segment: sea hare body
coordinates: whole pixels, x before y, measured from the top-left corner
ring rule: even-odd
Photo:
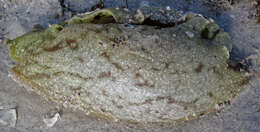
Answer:
[[[63,25],[53,25],[45,30],[32,32],[13,40],[8,41],[10,56],[14,61],[18,63],[11,71],[13,77],[18,81],[31,88],[40,95],[47,99],[67,107],[78,109],[105,117],[122,120],[142,122],[166,122],[177,121],[194,118],[201,114],[207,113],[215,109],[215,105],[221,103],[230,99],[239,93],[247,82],[248,78],[244,73],[228,68],[227,61],[229,57],[230,44],[230,40],[227,34],[220,29],[214,22],[206,19],[199,15],[191,14],[176,19],[176,25],[162,28],[150,25],[143,25],[147,18],[140,10],[135,14],[130,12],[113,9],[106,9],[84,15],[75,17],[68,21]],[[119,24],[128,22],[133,24]],[[154,20],[148,20],[152,23]]]

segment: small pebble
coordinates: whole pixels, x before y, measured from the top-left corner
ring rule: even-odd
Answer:
[[[122,9],[127,12],[129,12],[129,9],[127,8]]]
[[[220,106],[217,104],[215,104],[215,109],[218,110],[220,109]]]
[[[7,127],[15,127],[17,119],[17,113],[15,108],[11,108],[13,109],[4,109],[0,110],[0,128],[1,126],[4,127],[2,126]]]
[[[205,17],[201,14],[196,14],[199,16],[204,18]]]
[[[209,18],[209,21],[210,23],[214,23],[214,20],[211,18]]]
[[[193,38],[194,37],[194,33],[191,32],[191,31],[187,31],[185,32],[186,34],[189,38]]]
[[[3,8],[6,9],[7,8],[7,4],[4,4]]]
[[[144,16],[142,12],[141,13],[141,9],[140,11],[138,8],[137,13],[135,16],[138,22],[141,23],[143,22],[145,17]]]
[[[60,118],[60,114],[57,112],[53,115],[46,115],[46,117],[44,117],[43,121],[46,125],[48,127],[53,127]]]
[[[235,15],[231,14],[230,17],[234,19],[235,17]]]
[[[166,10],[169,10],[167,11],[171,10],[170,6],[166,6]]]

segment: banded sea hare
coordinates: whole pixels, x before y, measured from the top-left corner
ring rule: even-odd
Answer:
[[[18,64],[10,72],[15,80],[34,91],[46,99],[69,108],[77,109],[103,117],[119,120],[139,122],[166,122],[179,121],[193,119],[216,109],[216,105],[227,101],[235,96],[242,90],[249,79],[246,73],[236,71],[228,67],[229,52],[231,49],[231,44],[229,36],[212,20],[205,19],[203,16],[191,13],[185,15],[181,15],[177,12],[173,10],[168,10],[145,8],[140,9],[136,12],[132,12],[124,9],[118,9],[111,8],[78,15],[60,25],[52,25],[45,30],[33,31],[15,39],[7,42],[11,59]]]

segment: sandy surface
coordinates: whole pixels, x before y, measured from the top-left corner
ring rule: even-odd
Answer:
[[[36,94],[27,91],[12,80],[8,75],[8,70],[14,65],[8,56],[8,52],[5,45],[0,45],[0,105],[9,105],[13,106],[17,109],[18,119],[15,127],[0,127],[0,132],[30,132],[39,131],[58,132],[62,131],[66,132],[75,131],[81,132],[90,131],[139,131],[188,131],[197,132],[227,131],[258,132],[260,128],[260,78],[253,77],[250,82],[246,90],[241,93],[237,98],[232,101],[231,105],[226,106],[222,111],[203,116],[198,119],[182,123],[172,124],[130,124],[102,119],[95,117],[86,115],[79,111],[72,111],[61,107],[46,101]],[[157,6],[174,8],[185,12],[192,11],[214,19],[222,28],[230,34],[233,41],[234,49],[231,54],[233,59],[241,60],[252,54],[260,53],[260,24],[256,24],[256,20],[251,17],[254,11],[253,4],[246,0],[234,5],[231,10],[224,11],[220,9],[216,10],[209,6],[206,6],[204,0],[170,0],[144,0],[140,1],[134,0],[128,0],[128,8],[134,10],[143,4],[147,4],[151,6]],[[49,24],[58,23],[68,18],[77,13],[86,11],[100,3],[96,0],[85,2],[81,0],[0,0],[0,40],[4,37],[12,39],[31,30],[34,24],[39,24],[45,27]],[[53,111],[59,111],[61,114],[61,119],[51,128],[47,128],[43,121],[43,116]],[[107,0],[104,7],[109,7],[126,6],[124,0]],[[260,68],[256,65],[252,68],[256,70]],[[81,6],[83,2],[85,6]]]

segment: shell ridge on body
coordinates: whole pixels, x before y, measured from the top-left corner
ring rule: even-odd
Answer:
[[[69,20],[62,25],[53,25],[43,31],[38,31],[26,34],[16,39],[8,41],[9,54],[12,60],[18,63],[11,71],[12,77],[19,82],[21,82],[30,87],[40,95],[49,100],[70,108],[78,109],[104,117],[122,120],[140,122],[165,122],[180,121],[188,119],[193,119],[202,114],[205,114],[214,110],[216,105],[223,102],[231,99],[243,90],[248,81],[248,77],[245,73],[235,71],[229,68],[227,62],[229,56],[229,52],[232,48],[228,34],[218,27],[213,21],[196,14],[190,13],[182,17],[174,11],[168,14],[174,15],[173,19],[167,21],[167,18],[159,19],[151,15],[156,10],[141,9],[136,12],[127,11],[122,9],[114,9],[110,8],[76,16]],[[173,26],[160,28],[155,25],[149,25],[154,21],[158,21],[162,23],[179,23]]]

